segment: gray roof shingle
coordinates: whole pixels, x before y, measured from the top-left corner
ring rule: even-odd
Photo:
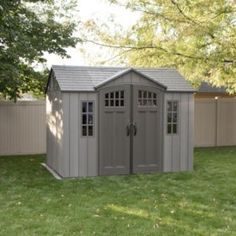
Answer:
[[[121,67],[99,67],[77,66],[61,66],[55,65],[51,67],[62,91],[94,91],[95,87],[112,77],[118,73],[123,71],[129,68]],[[194,92],[195,90],[188,81],[186,81],[182,75],[178,71],[174,69],[162,68],[135,68],[135,70],[143,74],[153,80],[167,87],[167,91],[171,91],[172,92],[176,91],[187,92]]]
[[[199,93],[226,93],[226,88],[224,87],[216,87],[205,82],[202,82],[198,90]]]

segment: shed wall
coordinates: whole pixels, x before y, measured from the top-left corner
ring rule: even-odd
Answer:
[[[63,177],[75,177],[94,176],[98,175],[98,148],[97,143],[98,127],[97,123],[98,117],[97,93],[78,93],[62,93],[63,107],[63,111],[64,115],[63,118],[64,128],[63,151],[63,163],[62,163],[64,171],[63,173]],[[82,101],[94,101],[94,136],[83,137],[81,127],[81,116],[82,106],[81,108]]]
[[[63,147],[63,120],[62,99],[62,95],[58,87],[56,82],[52,79],[50,82],[54,88],[53,89],[49,89],[46,96],[46,108],[47,130],[47,145],[46,149],[47,155],[47,165],[49,166],[62,176],[63,176],[64,172],[63,165],[62,167],[63,157],[62,149]]]
[[[177,171],[192,170],[193,154],[193,133],[194,111],[194,103],[193,94],[187,93],[166,93],[164,97],[164,120],[163,124],[164,124],[163,130],[164,136],[164,142],[163,147],[164,145],[163,156],[163,171],[166,172],[173,171]],[[179,104],[178,109],[178,130],[177,134],[167,134],[167,102],[172,100],[178,101]]]

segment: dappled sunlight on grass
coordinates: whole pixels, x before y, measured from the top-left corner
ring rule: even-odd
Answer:
[[[140,209],[130,208],[122,206],[112,205],[114,204],[109,204],[104,208],[107,209],[107,208],[120,213],[125,214],[131,215],[144,218],[149,219],[149,215],[148,212]]]

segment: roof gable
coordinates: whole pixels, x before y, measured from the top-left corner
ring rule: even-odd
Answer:
[[[129,68],[118,72],[112,76],[98,84],[98,85],[95,86],[95,88],[99,88],[114,80],[115,80],[129,73],[133,72],[150,81],[153,82],[164,89],[167,89],[167,87],[155,80],[146,75],[141,72],[140,72],[133,68]]]

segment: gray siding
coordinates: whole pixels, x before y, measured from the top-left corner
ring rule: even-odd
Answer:
[[[188,170],[192,170],[193,168],[193,159],[194,155],[193,151],[194,147],[194,97],[192,93],[188,98],[189,103],[188,110],[188,120],[189,118],[188,125],[188,140],[185,139],[184,142],[188,141],[188,152],[187,156],[188,166],[187,165]],[[183,129],[182,130],[183,132]]]
[[[63,176],[63,170],[62,166],[63,156],[62,149],[63,151],[63,122],[62,99],[62,95],[57,85],[56,81],[52,80],[51,79],[50,89],[47,94],[46,99],[46,108],[47,130],[47,165],[54,169],[56,172]]]
[[[192,170],[193,148],[193,122],[194,108],[193,95],[188,93],[166,93],[164,97],[164,128],[163,159],[163,172],[175,171]],[[178,119],[178,134],[167,134],[167,127],[166,123],[167,119],[167,101],[174,100],[179,101],[178,114],[179,114]]]
[[[98,113],[97,108],[97,94],[93,93],[63,93],[63,105],[64,117],[63,115],[64,131],[63,154],[64,160],[62,164],[64,169],[63,176],[66,177],[74,177],[95,176],[98,174],[97,135],[98,132],[97,127],[97,117]],[[81,131],[81,101],[94,101],[94,136],[90,137],[83,137]]]

